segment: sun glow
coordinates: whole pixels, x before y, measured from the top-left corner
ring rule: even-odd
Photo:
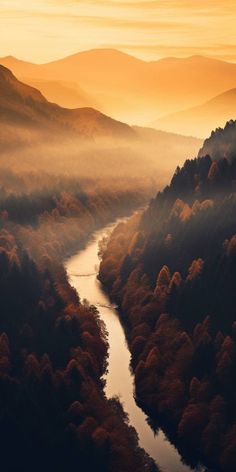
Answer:
[[[134,55],[146,60],[151,60],[169,56],[183,57],[198,54],[206,55],[236,62],[236,32],[235,28],[236,6],[235,0],[227,0],[227,7],[225,0],[205,1],[186,0],[128,1],[119,0],[79,1],[37,0],[33,2],[29,0],[2,0],[0,6],[0,56],[11,55],[35,62],[45,62],[71,54],[78,51],[93,48],[115,48]]]

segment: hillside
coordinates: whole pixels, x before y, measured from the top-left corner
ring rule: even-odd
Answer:
[[[154,169],[158,171],[158,178],[161,185],[166,182],[172,169],[185,158],[196,153],[202,144],[201,140],[143,128],[132,127],[112,119],[96,110],[91,108],[66,109],[55,104],[48,102],[38,90],[20,82],[14,76],[6,67],[0,65],[0,146],[5,152],[11,150],[11,163],[17,168],[25,162],[28,170],[36,164],[55,172],[55,162],[62,172],[76,172],[87,176],[96,175],[117,176],[148,177],[153,179]],[[24,149],[24,155],[19,159],[19,148]],[[165,162],[162,162],[162,157],[165,153]],[[35,156],[40,155],[40,159],[35,160]]]
[[[208,136],[212,129],[223,126],[227,120],[236,119],[236,87],[221,94],[201,105],[170,115],[165,116],[152,123],[155,128],[194,136],[203,137]]]
[[[236,133],[236,121],[231,120],[226,123],[225,127],[221,128],[217,128],[216,130],[211,133],[210,137],[205,140],[203,146],[200,150],[198,154],[199,158],[203,156],[208,155],[212,157],[212,159],[218,160],[224,157],[230,160],[234,159],[236,156],[236,139],[235,141]]]
[[[40,65],[25,62],[10,56],[0,59],[0,63],[11,69],[19,79],[23,79],[28,83],[49,82],[47,98],[54,100],[67,107],[78,106],[78,95],[68,83],[72,83],[82,91],[84,105],[98,107],[101,111],[123,121],[142,125],[164,115],[198,105],[225,91],[234,88],[236,83],[236,65],[222,61],[199,56],[194,56],[182,59],[170,58],[149,62],[137,59],[131,56],[113,49],[97,49],[78,53],[63,59]],[[66,93],[61,99],[59,93],[50,91],[50,84],[53,80],[61,83],[66,83],[70,90],[70,95],[66,99]]]
[[[98,104],[95,98],[90,96],[75,83],[71,82],[66,82],[58,80],[54,80],[34,79],[26,79],[22,77],[22,81],[27,84],[36,88],[41,91],[41,92],[48,101],[56,103],[60,103],[60,105],[66,108],[71,108],[92,107],[99,108]]]
[[[182,167],[178,167],[168,186],[154,198],[144,212],[117,226],[105,248],[100,269],[100,277],[114,302],[118,303],[127,334],[132,358],[131,362],[135,375],[136,400],[149,417],[154,429],[161,426],[181,452],[185,461],[196,470],[199,463],[216,472],[233,472],[236,467],[236,407],[235,397],[236,379],[235,375],[236,363],[236,302],[235,291],[236,269],[236,224],[235,220],[236,204],[235,184],[236,176],[236,158],[225,159],[225,153],[218,152],[217,160],[208,156],[187,160]],[[235,146],[236,131],[235,122],[231,122],[222,130],[213,133],[208,142],[220,145],[228,142],[231,147]]]
[[[41,92],[49,101],[57,103],[64,107],[68,108],[91,107],[95,106],[96,102],[95,98],[90,97],[77,83],[70,79],[69,81],[64,81],[58,78],[45,73],[41,65],[26,62],[18,59],[12,56],[8,56],[0,59],[0,63],[9,69],[23,82],[40,90]]]
[[[8,126],[16,126],[37,132],[44,132],[48,134],[51,132],[74,134],[78,137],[85,138],[107,137],[116,138],[130,138],[136,135],[134,131],[127,125],[114,120],[91,108],[83,108],[70,110],[48,102],[38,90],[24,84],[17,80],[10,70],[0,65],[0,118],[2,126],[1,132],[4,132],[4,125]]]

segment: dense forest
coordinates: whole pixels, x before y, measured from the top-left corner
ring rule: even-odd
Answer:
[[[108,349],[107,332],[96,308],[87,301],[81,301],[78,294],[70,285],[63,264],[68,257],[85,246],[93,232],[120,217],[128,215],[147,201],[152,191],[149,177],[135,175],[127,178],[124,171],[117,172],[112,187],[107,162],[120,169],[118,161],[123,151],[119,141],[136,134],[129,126],[111,119],[92,109],[68,110],[48,102],[39,91],[18,81],[8,69],[0,66],[0,324],[0,427],[2,468],[8,472],[70,470],[113,472],[129,472],[158,471],[154,461],[139,447],[137,433],[129,423],[129,419],[118,397],[107,399],[105,395],[105,376],[107,369]],[[130,160],[124,155],[124,165]],[[100,147],[95,142],[100,138]]]
[[[214,159],[218,160],[223,157],[227,157],[227,159],[235,158],[236,152],[235,136],[236,122],[233,120],[229,120],[224,128],[218,128],[211,133],[210,137],[206,139],[203,145],[198,154],[199,157],[204,156],[208,154]]]
[[[236,468],[236,375],[236,285],[236,192],[236,157],[235,152],[236,122],[230,121],[224,129],[217,130],[205,143],[197,158],[186,161],[182,168],[177,168],[169,185],[151,201],[147,209],[116,228],[103,252],[103,258],[100,269],[100,278],[110,295],[120,305],[122,322],[125,326],[132,358],[131,364],[135,375],[136,400],[149,416],[154,428],[160,426],[165,429],[188,463],[195,466],[199,461],[215,471],[234,472]]]
[[[105,382],[103,378],[107,367],[108,346],[105,328],[96,309],[87,302],[81,302],[75,290],[70,287],[62,262],[70,254],[84,245],[94,230],[119,216],[125,215],[145,201],[147,196],[142,188],[135,192],[124,185],[114,185],[110,191],[105,184],[96,183],[92,180],[80,181],[76,178],[43,174],[18,174],[8,169],[1,173],[0,206],[0,414],[1,464],[5,471],[29,471],[52,470],[65,471],[73,469],[91,471],[157,471],[153,462],[138,445],[136,430],[129,426],[128,418],[118,398],[107,400],[104,393]]]

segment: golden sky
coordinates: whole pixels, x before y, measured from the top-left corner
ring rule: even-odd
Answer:
[[[45,62],[84,50],[94,48],[116,48],[146,60],[152,60],[168,56],[184,57],[196,54],[201,54],[224,59],[236,62],[236,0],[158,0],[154,1],[124,0],[79,0],[75,1],[65,0],[0,0],[0,56],[13,55],[19,58],[36,62]]]

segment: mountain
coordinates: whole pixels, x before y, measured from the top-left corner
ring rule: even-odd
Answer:
[[[143,69],[144,62],[122,53],[118,51],[108,50],[93,50],[82,52],[50,63],[41,65],[28,63],[9,56],[5,58],[0,59],[0,63],[11,69],[20,79],[32,84],[33,80],[39,82],[43,80],[48,82],[57,81],[69,83],[73,82],[81,90],[82,88],[86,96],[94,96],[100,110],[106,113],[112,114],[121,118],[119,111],[135,105],[135,99],[139,102],[138,96],[143,87],[141,83],[136,85],[137,78],[144,76]],[[58,95],[57,102],[62,104],[60,95]],[[66,102],[66,107],[71,106],[71,100]],[[77,99],[74,97],[75,108]],[[48,95],[51,101],[53,97]],[[135,112],[132,117],[135,118]],[[87,104],[91,103],[91,99]]]
[[[91,108],[67,109],[52,103],[48,102],[38,90],[22,83],[18,81],[11,71],[3,66],[0,66],[0,111],[1,133],[4,129],[4,125],[8,127],[12,126],[14,133],[16,127],[22,131],[22,129],[30,130],[52,136],[51,132],[56,133],[57,138],[64,134],[68,135],[72,134],[82,138],[96,138],[100,137],[119,138],[130,138],[135,136],[135,132],[127,125],[114,120]]]
[[[202,56],[193,56],[186,58],[168,58],[150,63],[150,68],[153,74],[156,78],[156,85],[160,88],[161,92],[166,94],[165,98],[168,98],[168,92],[171,100],[174,99],[175,103],[182,104],[187,104],[186,108],[190,106],[194,106],[200,104],[225,91],[235,87],[236,81],[236,64],[231,63]],[[184,109],[185,105],[178,109]]]
[[[217,128],[216,130],[211,133],[210,137],[205,140],[203,145],[201,149],[199,150],[198,157],[202,157],[208,155],[214,160],[218,160],[224,158],[226,158],[228,161],[235,160],[236,156],[236,121],[231,120],[226,123],[225,127],[221,128]]]
[[[162,117],[151,124],[158,129],[163,129],[170,132],[175,132],[190,135],[201,137],[207,136],[214,128],[223,126],[227,120],[236,118],[236,87],[219,95],[199,106],[195,107],[169,115]]]
[[[74,83],[71,79],[66,81],[61,80],[56,76],[52,76],[45,71],[41,65],[35,64],[20,60],[11,56],[7,56],[7,57],[0,59],[0,63],[11,70],[17,77],[25,83],[40,90],[47,99],[52,102],[58,103],[62,106],[68,108],[91,107],[99,107],[99,104],[95,98],[91,96],[82,89],[76,81]]]
[[[61,106],[68,108],[94,107],[98,108],[99,104],[95,101],[97,100],[91,96],[90,96],[75,83],[71,82],[66,82],[58,80],[30,79],[22,79],[25,83],[36,88],[41,91],[41,92],[47,100],[56,103],[60,103]]]
[[[5,159],[10,160],[15,168],[26,166],[27,170],[31,170],[36,165],[43,169],[55,172],[55,164],[57,171],[65,172],[79,172],[87,177],[95,173],[100,177],[105,174],[113,177],[119,175],[131,175],[140,178],[156,179],[157,174],[159,184],[163,185],[179,162],[196,153],[202,144],[202,140],[135,126],[133,127],[115,120],[92,108],[67,109],[50,102],[36,89],[21,82],[5,66],[0,66],[0,148]],[[24,151],[19,154],[20,147]]]
[[[4,65],[4,66],[12,71],[19,77],[25,75],[32,78],[36,76],[40,76],[41,65],[39,64],[35,64],[15,58],[14,56],[7,56],[5,57],[0,59],[0,64]]]
[[[182,59],[170,58],[149,62],[138,59],[119,51],[111,49],[97,49],[78,53],[62,59],[41,65],[22,61],[10,56],[0,59],[0,63],[11,69],[18,78],[30,84],[38,83],[40,88],[45,81],[50,83],[55,82],[66,85],[70,90],[69,96],[57,94],[48,88],[47,99],[55,100],[63,106],[72,107],[78,105],[78,97],[74,90],[76,86],[82,94],[85,105],[97,107],[103,112],[123,121],[142,125],[167,114],[174,113],[185,108],[194,107],[225,91],[234,88],[236,84],[236,64],[199,56],[194,56]]]

